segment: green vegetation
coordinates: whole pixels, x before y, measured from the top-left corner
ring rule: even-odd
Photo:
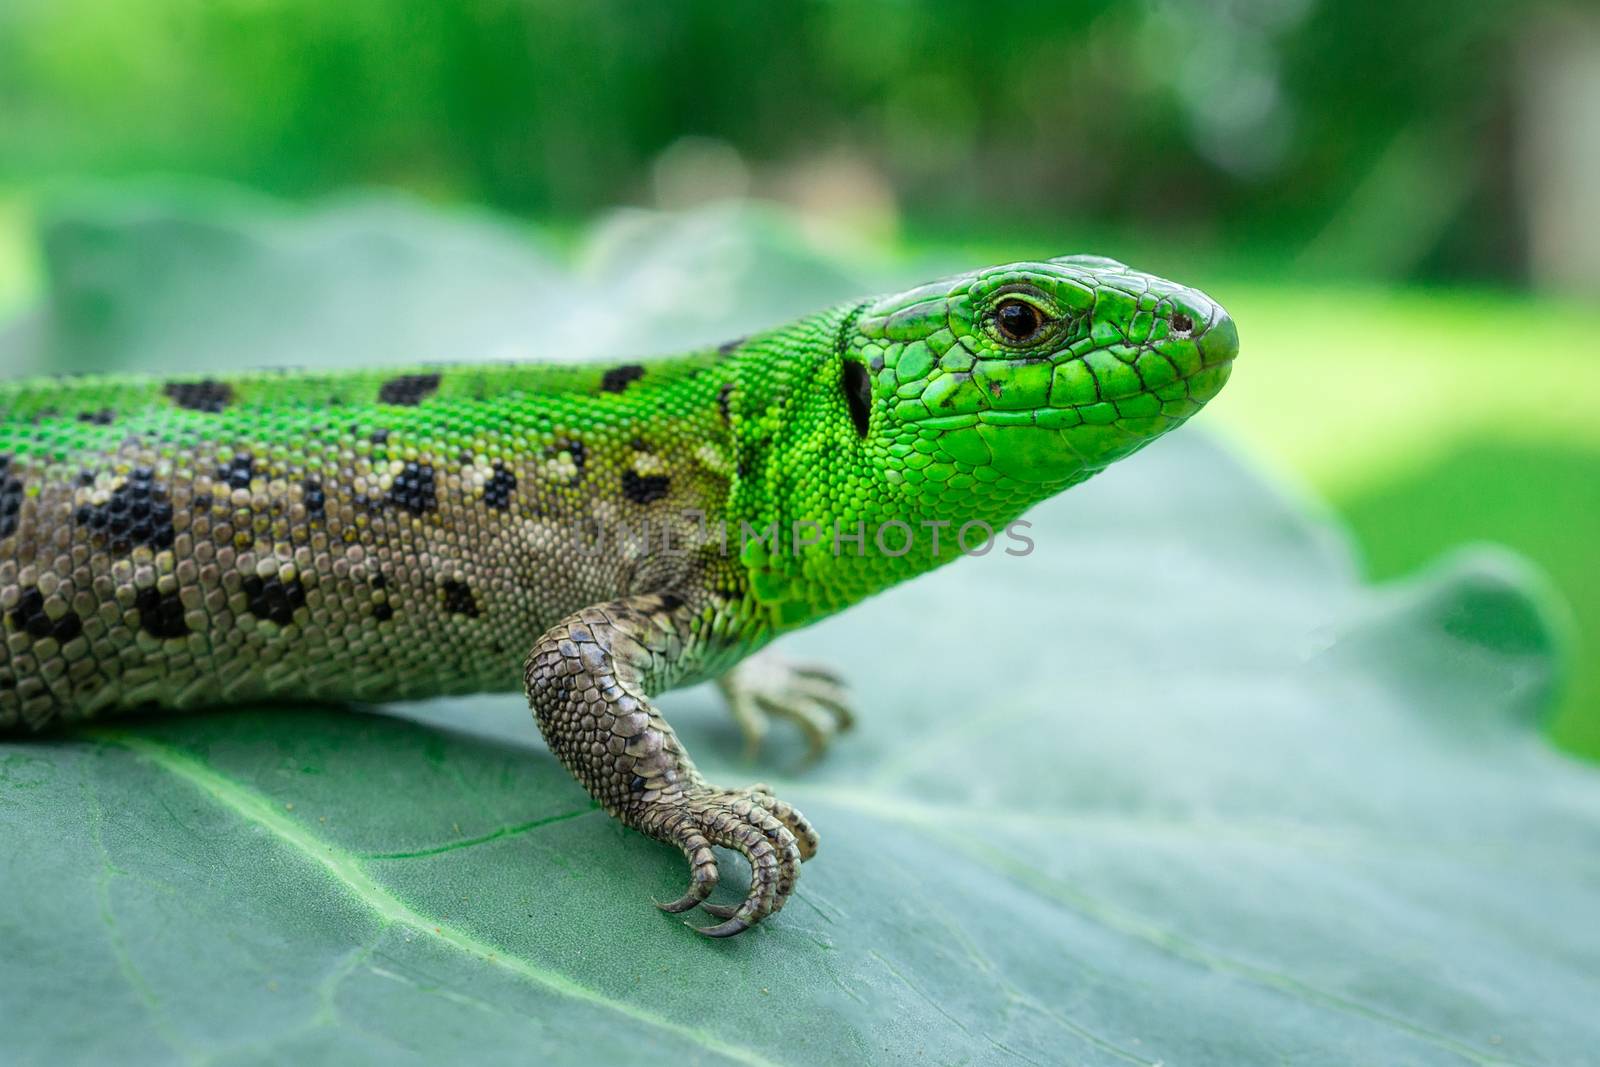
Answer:
[[[310,196],[358,184],[394,185],[543,218],[582,218],[613,204],[745,188],[891,228],[897,215],[985,229],[1098,222],[1120,231],[1250,257],[1272,248],[1303,268],[1391,279],[1421,275],[1509,279],[1521,276],[1503,113],[1516,96],[1520,50],[1565,4],[1465,4],[1452,0],[1242,0],[1226,3],[1096,0],[1054,5],[981,2],[790,4],[761,12],[711,0],[669,4],[382,0],[253,0],[198,4],[182,0],[54,0],[0,5],[0,181],[84,171],[108,176],[171,169],[225,177],[288,196]]]
[[[1409,573],[1461,541],[1479,539],[1511,546],[1545,570],[1573,612],[1575,630],[1567,659],[1567,685],[1548,726],[1555,743],[1592,759],[1600,759],[1600,572],[1594,547],[1600,544],[1600,448],[1582,449],[1553,438],[1545,443],[1488,436],[1463,439],[1415,471],[1391,473],[1362,491],[1350,491],[1334,500],[1356,534],[1372,576],[1388,578]]]
[[[1240,284],[1214,288],[1240,321],[1245,353],[1230,386],[1208,412],[1259,456],[1293,473],[1331,502],[1351,525],[1371,577],[1383,580],[1409,574],[1459,543],[1483,540],[1509,545],[1544,569],[1573,611],[1576,623],[1567,689],[1548,723],[1555,741],[1570,750],[1600,760],[1600,570],[1594,551],[1600,543],[1600,424],[1592,415],[1600,389],[1600,366],[1583,340],[1594,312],[1580,305],[1485,292],[1346,290]]]
[[[12,316],[21,311],[37,298],[39,290],[32,214],[24,197],[0,191],[0,330]]]

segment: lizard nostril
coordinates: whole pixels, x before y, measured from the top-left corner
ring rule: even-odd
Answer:
[[[1170,317],[1170,325],[1172,330],[1177,333],[1187,334],[1192,332],[1194,328],[1194,321],[1187,313],[1177,312]]]

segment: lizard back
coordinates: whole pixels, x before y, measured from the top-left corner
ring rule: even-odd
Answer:
[[[26,728],[149,704],[178,708],[273,696],[382,700],[515,687],[523,655],[546,626],[567,613],[650,580],[661,558],[601,538],[601,532],[692,509],[712,514],[726,496],[733,455],[718,410],[725,355],[714,351],[672,359],[620,364],[479,364],[329,373],[259,372],[203,378],[91,377],[0,382],[0,728]]]

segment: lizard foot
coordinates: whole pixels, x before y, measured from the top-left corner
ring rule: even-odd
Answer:
[[[717,681],[746,741],[746,758],[755,757],[774,717],[792,721],[803,731],[808,743],[808,762],[820,757],[837,734],[848,730],[855,724],[843,679],[827,668],[814,664],[792,662],[771,653],[761,653],[746,659]]]
[[[782,909],[798,878],[800,863],[816,854],[818,835],[799,811],[773,795],[768,787],[759,784],[744,790],[724,790],[698,785],[687,792],[658,800],[638,818],[640,830],[679,846],[690,865],[690,885],[682,897],[657,906],[670,913],[679,913],[699,905],[724,922],[698,930],[707,936],[720,938],[736,935]],[[745,899],[735,907],[704,903],[718,882],[719,871],[712,845],[740,852],[751,868],[751,884]]]

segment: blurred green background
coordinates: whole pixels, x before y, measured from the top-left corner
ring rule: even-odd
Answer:
[[[1567,749],[1600,759],[1600,362],[1592,326],[1600,292],[1600,20],[1592,3],[1476,3],[1459,0],[1157,0],[1077,3],[563,4],[533,0],[0,0],[0,330],[25,331],[44,293],[60,287],[34,233],[66,186],[183,173],[309,203],[352,188],[393,187],[446,206],[475,205],[511,215],[558,247],[598,214],[623,206],[682,210],[747,196],[784,205],[804,241],[833,257],[904,269],[1095,250],[1203,287],[1221,299],[1240,322],[1245,354],[1231,385],[1203,420],[1333,505],[1351,525],[1373,578],[1397,576],[1464,540],[1501,540],[1541,564],[1571,609],[1574,670],[1550,732]]]

